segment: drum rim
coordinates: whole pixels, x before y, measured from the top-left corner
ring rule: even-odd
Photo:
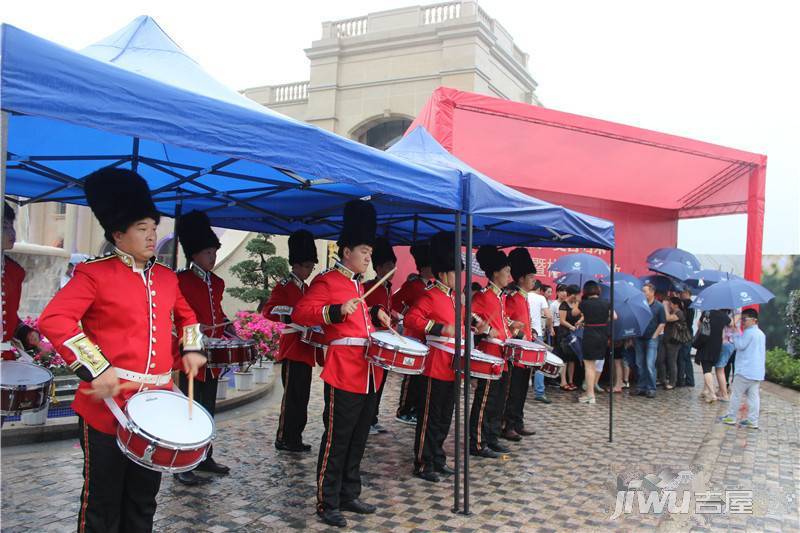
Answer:
[[[127,448],[122,445],[119,436],[116,437],[117,445],[121,452],[133,462],[138,465],[153,471],[164,473],[172,473],[176,474],[192,470],[201,462],[207,458],[209,443],[193,449],[198,450],[203,449],[203,452],[201,456],[197,461],[185,466],[179,467],[172,467],[162,466],[155,463],[146,463]],[[175,450],[178,451],[190,451],[188,450]]]
[[[138,435],[147,436],[149,440],[165,448],[179,451],[199,448],[211,442],[216,437],[216,428],[214,420],[208,411],[204,407],[194,400],[193,410],[198,408],[208,417],[211,422],[211,435],[204,440],[191,443],[178,443],[167,440],[154,435],[148,432],[142,428],[132,419],[128,409],[130,401],[137,396],[157,393],[161,393],[188,399],[185,395],[170,390],[162,389],[157,389],[137,392],[126,401],[124,412],[127,419],[127,430]],[[117,436],[121,427],[118,423]]]
[[[473,350],[470,355],[471,360],[483,361],[481,362],[496,364],[505,363],[506,360],[500,357],[496,356],[477,350]],[[477,352],[478,356],[474,356]]]
[[[533,341],[529,341],[524,339],[508,339],[504,342],[508,345],[525,349],[528,349],[532,351],[540,351],[542,350],[537,350],[532,346],[538,346]]]
[[[409,355],[425,357],[429,352],[429,347],[415,339],[409,337],[401,336],[403,338],[418,344],[420,348],[411,347],[409,348],[394,345],[375,337],[376,334],[387,334],[393,338],[395,337],[391,332],[385,331],[370,332],[370,344],[375,344],[382,348],[388,349]]]
[[[36,372],[41,371],[45,373],[49,376],[50,381],[54,380],[54,376],[50,370],[39,365],[22,361],[0,360],[0,373],[2,370],[2,366],[9,365],[13,368],[15,367],[20,368],[34,368]],[[0,387],[5,388],[7,385],[0,383]],[[44,382],[36,382],[39,383],[46,383]]]
[[[564,366],[565,364],[564,360],[555,354],[551,352],[547,352],[543,364],[546,363],[550,362],[555,365],[558,366]],[[557,359],[555,360],[557,361],[548,361],[551,356]]]

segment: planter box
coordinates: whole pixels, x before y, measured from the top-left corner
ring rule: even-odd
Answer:
[[[234,376],[236,385],[236,389],[239,391],[248,391],[253,389],[254,383],[254,373],[251,371],[241,372],[243,371],[234,372]]]
[[[219,378],[217,386],[217,397],[216,395],[217,400],[225,400],[227,397],[227,393],[229,385],[230,378],[226,376]]]
[[[21,421],[23,425],[30,426],[38,426],[43,425],[47,422],[48,408],[44,408],[36,412],[26,412],[21,414]]]
[[[268,383],[273,371],[273,361],[262,361],[257,365],[251,366],[251,370],[254,374],[254,380],[256,384],[264,384]]]

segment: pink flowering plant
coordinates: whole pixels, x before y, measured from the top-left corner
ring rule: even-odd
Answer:
[[[40,341],[38,346],[30,348],[27,352],[33,359],[34,363],[48,369],[55,375],[66,375],[71,374],[66,362],[55,350],[51,342],[39,333],[40,337]],[[25,324],[38,332],[38,318],[28,316],[23,321]]]
[[[274,361],[278,353],[281,332],[285,326],[284,324],[275,322],[269,320],[259,313],[244,311],[238,311],[235,316],[234,323],[236,334],[243,339],[256,341],[259,356],[268,360]]]

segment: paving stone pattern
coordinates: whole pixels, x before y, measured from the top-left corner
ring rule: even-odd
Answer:
[[[471,516],[452,513],[453,497],[452,482],[428,483],[411,476],[413,428],[394,421],[400,378],[391,374],[383,399],[381,421],[390,432],[370,437],[362,467],[364,500],[378,505],[378,513],[368,516],[345,514],[354,531],[644,531],[798,531],[800,412],[797,401],[763,392],[760,431],[730,428],[716,421],[724,409],[723,404],[708,405],[698,401],[699,388],[659,392],[656,400],[615,394],[615,443],[608,444],[608,394],[601,394],[597,405],[577,404],[575,394],[549,388],[552,405],[527,400],[526,423],[537,430],[537,435],[511,445],[512,453],[502,459],[471,459]],[[277,452],[272,445],[279,412],[279,394],[218,420],[215,458],[232,467],[232,474],[191,489],[174,483],[171,476],[163,476],[155,525],[157,531],[245,531],[325,530],[314,514],[316,448],[321,437],[322,383],[315,379],[305,440],[314,446],[313,453],[300,455]],[[2,455],[2,531],[70,531],[75,527],[80,490],[82,455],[77,443],[55,445],[32,445]],[[658,474],[664,468],[696,472],[695,489],[721,492],[738,488],[753,491],[753,514],[685,514],[625,514],[612,521],[619,480],[640,473]],[[445,446],[452,459],[452,433]]]

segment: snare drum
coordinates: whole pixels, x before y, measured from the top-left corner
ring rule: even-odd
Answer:
[[[323,348],[326,346],[323,342],[324,330],[318,326],[311,327],[306,327],[300,330],[300,341],[316,348]]]
[[[50,371],[42,367],[30,363],[2,360],[0,364],[0,414],[8,416],[15,415],[25,412],[37,412],[48,407],[51,388],[54,377]]]
[[[470,356],[470,377],[492,380],[496,380],[500,378],[505,366],[505,360],[501,358],[473,349]]]
[[[545,360],[546,351],[539,345],[530,341],[519,339],[507,339],[504,348],[504,356],[507,360],[518,363],[527,367],[541,367]]]
[[[237,339],[228,339],[208,338],[204,340],[209,368],[223,368],[232,365],[246,365],[251,363],[256,357],[255,341],[251,340]]]
[[[554,378],[558,378],[562,370],[565,365],[562,359],[551,352],[547,352],[544,364],[543,364],[539,370],[541,373],[547,377]]]
[[[137,393],[129,399],[125,407],[126,424],[119,424],[117,430],[117,443],[123,454],[136,463],[146,468],[161,472],[178,473],[190,470],[205,459],[214,435],[214,422],[210,414],[198,403],[194,402],[191,420],[188,416],[188,398],[176,392],[164,390],[150,390]]]
[[[389,331],[378,331],[371,334],[369,344],[367,348],[366,358],[374,364],[387,370],[407,375],[418,375],[423,372],[425,358],[428,352],[428,346],[412,338],[396,335]]]

